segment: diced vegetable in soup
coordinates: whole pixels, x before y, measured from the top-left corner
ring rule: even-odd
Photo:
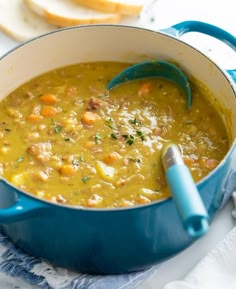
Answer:
[[[0,103],[0,174],[18,187],[38,197],[61,204],[97,208],[113,208],[147,204],[154,201],[164,199],[170,196],[160,158],[163,145],[170,142],[180,145],[185,163],[189,167],[196,182],[213,170],[223,158],[230,146],[226,128],[217,111],[203,92],[196,84],[191,83],[193,100],[191,108],[187,110],[186,98],[180,88],[166,80],[157,78],[134,81],[120,85],[107,94],[105,88],[111,78],[128,66],[128,64],[99,62],[93,63],[79,64],[51,71],[35,78],[15,90]]]

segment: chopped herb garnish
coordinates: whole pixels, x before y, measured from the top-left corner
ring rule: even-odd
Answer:
[[[139,120],[138,122],[136,118],[135,118],[131,120],[129,120],[130,125],[131,124],[135,124],[133,125],[141,126],[141,122]]]
[[[53,119],[51,119],[51,124],[55,125],[55,120]]]
[[[10,132],[11,130],[12,129],[5,128],[5,131]]]
[[[84,162],[84,158],[81,156],[80,155],[79,160],[82,162]]]
[[[17,159],[17,163],[19,163],[23,161],[24,159],[24,157],[20,157]]]
[[[64,139],[67,143],[68,142],[72,139],[68,137]]]
[[[76,166],[80,165],[79,164],[79,160],[75,158],[72,160],[72,164]]]
[[[110,136],[112,137],[110,138],[117,139],[117,137],[113,132]]]
[[[122,136],[126,141],[127,139],[126,143],[129,145],[132,145],[134,142],[134,136],[132,135],[122,135]]]
[[[55,130],[56,133],[58,133],[62,131],[62,126],[56,126],[54,130]]]
[[[129,139],[129,141],[128,139],[126,143],[131,146],[134,142],[133,139]]]
[[[102,138],[99,133],[96,133],[94,137],[95,141],[95,143],[97,143],[98,144],[101,140]]]
[[[141,159],[139,158],[132,158],[130,157],[129,159],[134,162],[136,163],[140,163],[141,161]]]
[[[114,122],[112,119],[113,118],[108,118],[110,119],[105,120],[106,125],[110,128],[113,129],[115,129]]]
[[[54,132],[57,133],[61,132],[62,130],[62,126],[56,123],[54,119],[51,119],[51,123],[54,127]]]
[[[143,142],[144,140],[144,136],[142,132],[140,131],[136,131],[137,136],[139,136],[140,137]]]
[[[87,183],[89,179],[89,177],[82,177],[82,181],[85,183]]]

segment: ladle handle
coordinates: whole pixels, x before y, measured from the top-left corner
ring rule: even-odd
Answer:
[[[211,24],[199,21],[184,21],[165,29],[160,30],[163,32],[174,36],[178,38],[179,38],[183,35],[190,32],[199,32],[213,37],[221,41],[230,47],[236,52],[236,40],[235,36],[220,28]],[[236,83],[236,69],[232,69],[230,70],[226,70],[226,71],[230,76],[232,80]]]
[[[166,175],[167,182],[177,209],[185,229],[190,236],[196,238],[201,236],[205,234],[208,230],[209,225],[208,222],[209,217],[191,174],[188,168],[184,163],[182,159],[180,151],[176,145],[170,145],[163,149],[162,161]]]

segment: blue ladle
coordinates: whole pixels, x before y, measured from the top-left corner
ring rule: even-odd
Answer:
[[[186,165],[184,163],[180,152],[177,145],[170,144],[162,149],[162,163],[165,171],[167,182],[173,197],[176,207],[181,219],[183,226],[189,235],[190,236],[196,238],[205,234],[208,230],[209,225],[208,223],[209,217],[198,191],[190,172]],[[107,86],[107,91],[125,82],[133,80],[154,77],[158,77],[167,79],[178,85],[185,93],[187,100],[187,108],[190,108],[192,100],[190,86],[187,78],[183,72],[175,65],[165,61],[158,60],[154,61],[147,61],[130,66],[112,79]]]
[[[191,91],[189,83],[187,78],[183,71],[175,65],[166,61],[160,60],[155,60],[151,61],[147,61],[136,64],[131,66],[124,70],[112,79],[108,84],[106,88],[109,90],[116,86],[128,81],[139,79],[154,77],[158,77],[167,79],[173,82],[179,86],[184,92],[186,96],[187,100],[187,108],[189,109],[191,105]]]
[[[190,236],[195,238],[204,235],[208,231],[209,225],[209,217],[199,193],[193,179],[189,169],[184,163],[182,158],[181,153],[177,145],[173,144],[169,144],[163,148],[162,153],[162,162],[166,175],[166,179],[179,214],[181,218],[183,226],[187,232]]]

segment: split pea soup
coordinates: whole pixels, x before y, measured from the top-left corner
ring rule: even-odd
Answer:
[[[164,199],[170,196],[161,162],[161,152],[164,145],[170,143],[178,144],[182,152],[184,161],[189,168],[196,183],[216,167],[223,158],[229,148],[229,140],[226,127],[212,102],[209,93],[199,87],[196,82],[191,82],[193,102],[191,108],[187,109],[186,98],[181,89],[169,81],[157,78],[134,81],[118,86],[107,94],[106,87],[110,79],[130,64],[111,62],[97,62],[78,64],[50,71],[33,79],[16,89],[0,102],[0,174],[14,185],[38,197],[53,202],[73,206],[97,208],[113,208],[140,205]]]

